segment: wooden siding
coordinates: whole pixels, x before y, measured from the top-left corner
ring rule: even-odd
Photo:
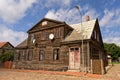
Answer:
[[[47,20],[45,20],[44,19],[39,23],[37,24],[32,28],[28,31],[28,39],[27,44],[28,44],[26,48],[22,49],[16,49],[16,56],[14,60],[16,67],[16,68],[33,69],[37,69],[54,70],[62,70],[68,68],[69,68],[69,54],[70,56],[69,49],[71,47],[76,47],[76,46],[80,48],[80,68],[82,72],[86,71],[90,73],[93,73],[102,74],[103,68],[104,70],[104,65],[102,64],[103,56],[104,56],[103,52],[104,52],[102,39],[98,23],[96,23],[92,34],[91,39],[87,40],[84,40],[82,45],[82,41],[80,40],[62,43],[62,40],[64,40],[68,33],[73,30],[73,29],[68,26],[68,25],[64,23],[56,22],[48,20],[47,23],[48,21],[47,25],[43,26],[42,27],[42,22]],[[55,49],[59,49],[59,56],[58,60],[55,60],[54,57],[54,51]],[[44,59],[42,60],[40,60],[40,50],[43,50],[44,52]],[[32,60],[28,60],[28,55],[29,51],[33,51],[32,58]],[[49,36],[51,33],[54,34],[54,39],[52,40],[49,39]],[[33,43],[31,40],[31,36],[34,35],[35,42]],[[23,52],[21,57],[19,60],[19,54],[21,50]],[[58,38],[57,36],[57,31],[60,30],[60,33]],[[83,50],[82,52],[82,47],[83,46]],[[81,67],[83,66],[84,68]],[[85,70],[82,70],[83,69]]]
[[[28,49],[27,52],[26,52],[26,50],[18,50],[19,51],[23,51],[25,54],[23,58],[23,55],[21,60],[18,60],[18,58],[16,58],[15,63],[16,61],[18,65],[22,65],[20,66],[15,67],[18,68],[24,68],[26,67],[24,65],[28,66],[27,67],[32,69],[32,67],[30,65],[34,64],[35,65],[36,63],[36,67],[38,64],[40,69],[41,67],[43,70],[43,65],[49,66],[48,65],[50,66],[48,67],[52,67],[52,65],[56,65],[57,67],[56,68],[60,66],[58,65],[63,66],[68,66],[68,63],[69,57],[67,53],[70,52],[67,50],[69,50],[67,46],[57,47],[48,46],[45,48],[40,48],[30,49],[33,50],[33,56],[32,61],[30,61],[26,58],[28,58],[28,53],[27,53],[29,51]],[[53,60],[53,51],[56,47],[57,48],[60,50],[59,59],[60,60]],[[39,59],[40,56],[39,55],[40,50],[44,50],[45,52],[45,59],[41,61]],[[34,69],[39,69],[35,67],[34,67]],[[50,68],[44,68],[47,69],[52,69]],[[18,53],[15,55],[18,56]]]

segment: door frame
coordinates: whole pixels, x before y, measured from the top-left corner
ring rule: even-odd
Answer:
[[[70,47],[69,50],[69,69],[75,70],[79,70],[80,68],[80,56],[81,58],[80,51],[80,47],[78,46],[73,46],[75,47]],[[77,52],[78,50],[78,55],[77,53],[78,57],[76,58],[75,58],[76,56],[74,55],[71,55]],[[76,59],[79,59],[78,60],[78,62],[76,64]],[[73,60],[73,64],[71,61],[71,58]],[[72,56],[73,58],[70,57]]]

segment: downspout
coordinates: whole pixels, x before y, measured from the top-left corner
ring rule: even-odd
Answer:
[[[103,53],[101,51],[100,55],[101,53],[101,70],[102,76],[104,74],[104,70],[103,66],[104,68],[103,63]]]
[[[87,48],[88,52],[88,66],[87,70],[88,68],[87,72],[91,72],[89,71],[90,69],[90,49],[89,45],[90,47],[89,42],[87,42],[87,44],[88,50]]]
[[[92,59],[93,58],[90,59],[91,67],[90,73],[94,74],[93,73],[93,68],[92,64],[93,66]],[[92,49],[91,50],[90,56],[92,57]],[[92,48],[92,45],[91,47]]]

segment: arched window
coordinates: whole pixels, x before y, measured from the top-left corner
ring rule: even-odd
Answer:
[[[28,60],[31,61],[33,56],[33,52],[31,51],[29,51],[28,54]]]
[[[40,50],[39,57],[39,59],[40,61],[45,59],[45,54],[44,50]]]

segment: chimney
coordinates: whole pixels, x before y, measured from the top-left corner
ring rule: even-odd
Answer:
[[[86,19],[87,22],[88,20],[89,22],[90,18],[87,14]]]

